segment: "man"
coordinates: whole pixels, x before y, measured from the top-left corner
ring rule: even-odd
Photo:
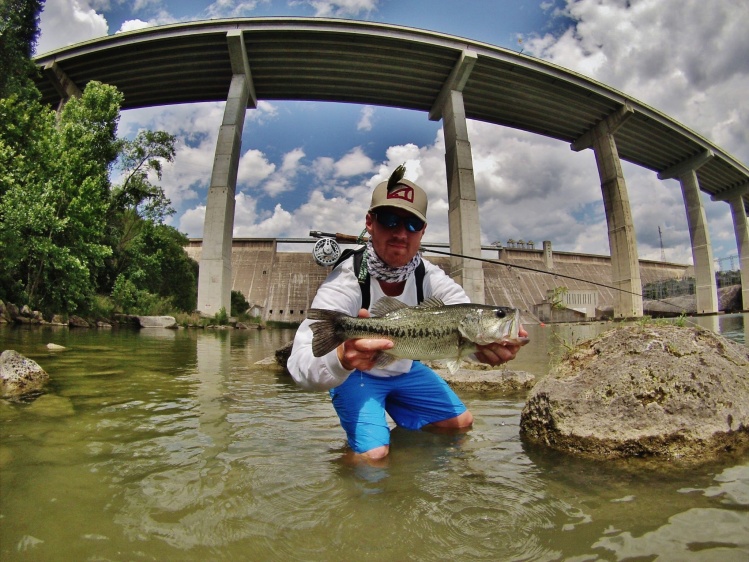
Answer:
[[[400,426],[413,430],[428,426],[443,429],[467,429],[473,424],[473,417],[457,396],[434,371],[417,361],[399,360],[383,368],[374,368],[378,352],[392,348],[393,342],[385,339],[349,339],[322,358],[313,357],[311,322],[307,319],[298,329],[288,363],[289,370],[297,383],[306,389],[329,389],[335,409],[347,434],[349,445],[357,456],[369,461],[385,458],[389,452],[390,434],[385,412]],[[426,227],[427,195],[417,184],[402,179],[404,169],[400,166],[390,179],[375,188],[366,218],[366,229],[370,237],[359,270],[355,271],[354,258],[350,257],[334,269],[318,290],[311,307],[338,310],[353,316],[367,317],[370,313],[361,307],[363,291],[369,291],[369,303],[373,304],[386,295],[394,297],[408,305],[417,305],[417,268],[423,260],[423,298],[435,297],[447,304],[467,303],[469,299],[463,289],[438,267],[421,258],[419,250]],[[514,358],[520,346],[495,343],[480,347],[475,356],[480,361],[496,366]],[[519,336],[528,336],[522,327]],[[360,278],[366,284],[360,287]]]

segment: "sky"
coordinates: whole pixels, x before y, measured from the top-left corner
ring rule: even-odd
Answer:
[[[531,55],[600,81],[664,113],[713,142],[745,164],[749,162],[749,6],[748,0],[383,0],[119,0],[45,0],[36,54],[116,33],[161,25],[218,18],[288,16],[341,18],[414,27],[472,39]],[[383,107],[315,102],[260,102],[246,114],[236,197],[234,237],[307,237],[311,229],[359,234],[373,188],[399,164],[406,162],[406,177],[424,187],[430,198],[425,242],[448,242],[446,177],[441,122],[431,122],[425,113]],[[610,254],[601,189],[592,149],[574,153],[569,144],[509,128],[469,120],[468,126],[480,214],[482,244],[515,240],[533,241],[538,249],[548,239],[554,250],[605,255]],[[201,238],[212,164],[224,103],[202,103],[122,111],[119,136],[131,138],[141,129],[164,130],[177,137],[176,160],[165,167],[161,183],[175,210],[168,223],[192,238]],[[675,180],[660,181],[654,172],[623,162],[640,258],[692,264],[690,238],[680,184]],[[736,240],[729,205],[702,195],[717,269],[738,269]]]

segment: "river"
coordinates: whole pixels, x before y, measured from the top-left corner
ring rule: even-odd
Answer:
[[[256,364],[294,336],[292,331],[130,330],[0,327],[0,349],[14,349],[37,361],[52,377],[44,394],[18,402],[0,400],[0,559],[45,561],[210,560],[572,560],[749,560],[749,455],[695,468],[663,463],[586,461],[524,445],[517,432],[525,395],[498,396],[460,392],[475,418],[474,428],[460,436],[393,430],[390,460],[383,467],[351,466],[344,462],[345,440],[327,394],[301,391],[279,370]],[[530,326],[531,340],[510,367],[543,376],[562,347],[592,336],[611,325]],[[745,344],[749,315],[729,315],[696,320]],[[67,351],[51,353],[45,347],[49,342],[65,346]]]

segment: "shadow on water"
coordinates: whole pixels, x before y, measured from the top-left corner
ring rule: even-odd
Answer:
[[[44,392],[27,401],[0,401],[0,559],[5,560],[376,560],[654,560],[746,560],[749,556],[749,456],[697,468],[648,464],[639,460],[612,462],[587,461],[524,445],[517,430],[525,397],[461,393],[476,420],[471,432],[451,435],[394,429],[390,457],[380,467],[346,463],[345,438],[326,393],[301,392],[279,369],[255,364],[293,337],[290,331],[102,331],[0,327],[1,349],[14,349],[39,362],[52,378]],[[530,326],[532,340],[512,366],[543,376],[559,349],[596,334],[611,325]],[[746,342],[746,314],[717,317],[717,329]],[[44,347],[52,342],[69,348],[53,354]]]

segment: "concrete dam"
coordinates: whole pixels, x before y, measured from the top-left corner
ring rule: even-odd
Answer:
[[[613,305],[616,290],[573,279],[587,280],[604,285],[612,285],[611,258],[606,256],[551,251],[551,246],[542,249],[516,248],[499,248],[495,250],[484,250],[482,257],[497,260],[507,265],[484,263],[485,303],[510,306],[543,318],[543,309],[549,305],[548,293],[562,288],[568,297],[581,302],[567,302],[568,307],[580,310],[584,308],[604,309]],[[232,290],[241,292],[250,304],[250,313],[267,321],[298,323],[304,320],[318,287],[332,269],[318,265],[312,257],[312,243],[295,243],[299,251],[279,251],[278,245],[289,246],[287,241],[276,239],[254,239],[235,238],[232,242]],[[643,286],[652,282],[683,278],[693,275],[693,266],[664,262],[640,260],[640,273]],[[423,257],[450,274],[450,258],[432,253],[426,247]],[[186,249],[189,256],[199,262],[203,240],[191,239]]]

